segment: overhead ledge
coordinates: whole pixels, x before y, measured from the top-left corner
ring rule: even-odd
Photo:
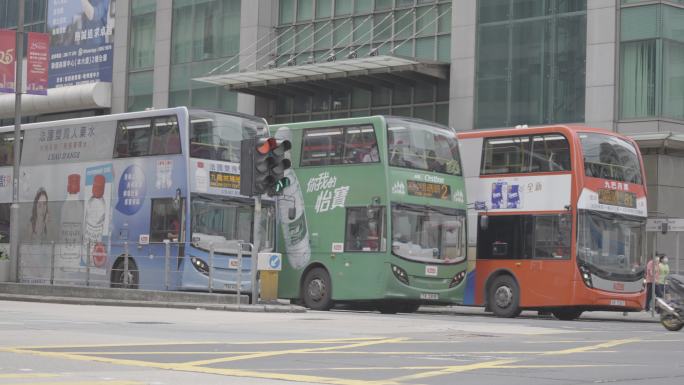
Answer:
[[[22,98],[21,111],[23,116],[74,111],[97,108],[111,108],[111,83],[107,82],[92,83],[72,86],[48,89],[48,96],[23,94]],[[15,115],[15,94],[0,94],[0,118],[13,118]]]

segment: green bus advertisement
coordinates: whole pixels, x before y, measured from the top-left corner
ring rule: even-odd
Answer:
[[[285,173],[291,182],[279,200],[279,250],[283,255],[283,267],[279,277],[278,297],[296,301],[314,310],[328,310],[336,303],[354,302],[372,306],[384,313],[415,312],[421,304],[447,304],[462,303],[466,282],[466,200],[457,140],[453,130],[429,122],[410,118],[374,116],[368,117],[273,125],[270,130],[276,139],[288,139],[292,142],[291,167]]]

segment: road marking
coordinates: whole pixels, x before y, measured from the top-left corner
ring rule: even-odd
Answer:
[[[628,366],[635,366],[631,364],[562,364],[556,365],[552,364],[546,365],[539,364],[541,365],[497,365],[490,368],[495,369],[521,369],[544,368],[548,369],[555,368],[582,368],[605,367]],[[325,370],[342,371],[367,371],[390,370],[440,370],[445,368],[445,366],[417,366],[395,367],[386,367],[380,366],[378,367],[368,366],[362,367],[339,367],[325,368]],[[296,371],[300,372],[321,370],[321,368],[297,368],[295,369],[288,369],[288,371]]]
[[[608,348],[626,344],[639,342],[642,340],[638,338],[631,338],[625,339],[613,340],[599,344],[567,349],[555,351],[550,351],[543,354],[544,355],[565,355],[569,354],[582,353],[604,348]]]
[[[256,353],[250,353],[237,356],[188,362],[184,364],[194,366],[214,364],[216,363],[227,362],[276,356],[290,354],[296,354],[331,351],[332,350],[362,347],[383,344],[394,343],[394,342],[406,340],[406,338],[393,338],[389,339],[375,340],[345,345],[323,347],[321,348],[307,348],[284,350]]]
[[[508,365],[519,361],[517,360],[495,360],[480,363],[464,365],[442,367],[441,369],[410,375],[393,378],[389,381],[400,382],[411,380],[422,379],[456,373],[484,369],[494,368],[500,365]]]

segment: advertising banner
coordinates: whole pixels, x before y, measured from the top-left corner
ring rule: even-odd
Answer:
[[[27,73],[27,78],[26,91],[28,94],[43,95],[47,95],[48,81],[48,69],[49,65],[48,61],[49,53],[50,36],[45,33],[28,32]]]
[[[10,30],[0,30],[0,92],[13,93],[15,92],[15,60],[16,52],[15,48],[16,42],[15,32]]]
[[[111,82],[112,74],[112,62],[115,0],[48,0],[48,31],[51,37],[49,83],[50,88],[97,82],[100,81]]]

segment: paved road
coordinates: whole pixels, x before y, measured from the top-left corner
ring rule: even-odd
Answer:
[[[612,314],[570,322],[528,316],[513,320],[502,320],[469,310],[460,315],[446,313],[383,315],[377,313],[344,311],[272,314],[224,312],[199,310],[107,307],[11,302],[0,302],[0,384],[44,385],[237,384],[283,384],[306,383],[349,385],[434,384],[499,384],[512,385],[609,383],[630,384],[684,384],[684,333],[669,332],[645,316],[627,317]]]

